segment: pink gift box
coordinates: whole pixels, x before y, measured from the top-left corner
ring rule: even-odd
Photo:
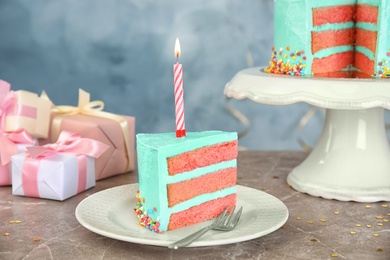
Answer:
[[[39,137],[44,138],[48,136],[51,102],[48,100],[38,97],[38,95],[34,93],[22,90],[16,91],[10,91],[10,84],[0,80],[0,108],[3,113],[1,116],[2,118],[1,126],[5,132],[11,132],[20,129],[25,129],[28,133],[34,137]]]
[[[95,162],[96,172],[95,179],[99,180],[116,175],[134,170],[135,160],[135,118],[128,116],[122,116],[102,111],[98,111],[91,109],[89,110],[91,104],[103,106],[103,102],[97,101],[89,102],[89,94],[81,89],[79,95],[79,107],[61,106],[54,107],[53,111],[59,110],[64,112],[53,112],[51,118],[51,122],[49,138],[39,140],[40,144],[44,144],[56,140],[59,132],[64,130],[79,133],[82,137],[97,140],[109,146],[108,150],[100,157]]]
[[[130,141],[130,153],[128,157],[125,145],[122,130],[118,122],[114,121],[115,120],[100,117],[77,114],[63,118],[61,122],[60,131],[64,130],[79,133],[82,137],[97,140],[109,146],[108,150],[100,157],[95,161],[96,173],[96,180],[102,179],[130,171],[134,169],[134,129],[135,121],[134,117],[122,117],[128,122],[128,134]]]
[[[0,186],[6,186],[12,184],[11,175],[11,164],[10,164],[12,156],[18,153],[24,152],[25,148],[33,146],[37,144],[37,139],[33,139],[28,133],[21,129],[11,133],[5,133],[0,130]]]
[[[12,193],[16,195],[43,198],[63,201],[68,198],[95,186],[95,159],[102,155],[108,147],[106,145],[94,140],[82,138],[77,134],[63,131],[56,143],[43,146],[39,146],[27,148],[27,152],[12,156]]]

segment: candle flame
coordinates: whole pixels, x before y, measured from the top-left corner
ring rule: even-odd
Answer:
[[[175,49],[174,54],[177,60],[180,56],[181,54],[181,52],[180,43],[178,38],[176,38],[175,45]]]

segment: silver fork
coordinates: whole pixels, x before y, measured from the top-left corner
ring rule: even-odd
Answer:
[[[228,208],[227,206],[223,213],[219,216],[214,223],[176,242],[169,245],[168,244],[168,248],[175,249],[179,249],[177,248],[187,246],[210,230],[228,231],[233,230],[236,226],[240,218],[243,209],[241,206],[237,213],[234,214],[235,208],[235,206],[232,210],[230,214],[227,214]]]

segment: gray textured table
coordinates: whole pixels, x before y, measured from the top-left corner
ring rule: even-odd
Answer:
[[[119,241],[101,236],[91,232],[79,224],[75,217],[75,207],[86,197],[101,190],[125,184],[138,182],[136,173],[125,174],[97,182],[96,187],[63,202],[15,196],[11,195],[11,187],[0,187],[0,259],[197,259],[201,258],[206,259],[390,259],[390,202],[366,203],[342,202],[312,197],[295,191],[286,184],[287,174],[307,156],[300,152],[268,152],[247,151],[239,153],[238,164],[238,184],[262,190],[282,200],[289,207],[290,217],[283,227],[268,235],[249,241],[228,245],[172,250],[161,247],[136,244]]]

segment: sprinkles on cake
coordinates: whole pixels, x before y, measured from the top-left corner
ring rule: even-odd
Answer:
[[[272,49],[272,56],[269,65],[265,70],[265,72],[277,74],[284,74],[294,76],[304,76],[305,74],[306,60],[306,56],[304,56],[304,50],[290,51],[290,47],[286,45],[285,52],[281,47],[277,53],[274,46]],[[290,56],[290,59],[285,59]]]
[[[390,78],[390,65],[387,60],[383,58],[383,59],[379,61],[377,65],[378,65],[378,77],[385,78]],[[386,55],[387,55],[388,58],[390,58],[390,47],[389,50]]]
[[[138,224],[147,228],[156,233],[164,233],[163,231],[159,230],[160,222],[158,222],[158,217],[156,222],[149,216],[153,214],[158,210],[154,207],[153,209],[144,209],[143,206],[142,202],[145,202],[145,198],[141,198],[141,196],[139,191],[138,189],[136,195],[137,201],[136,206],[134,209],[138,219]]]

